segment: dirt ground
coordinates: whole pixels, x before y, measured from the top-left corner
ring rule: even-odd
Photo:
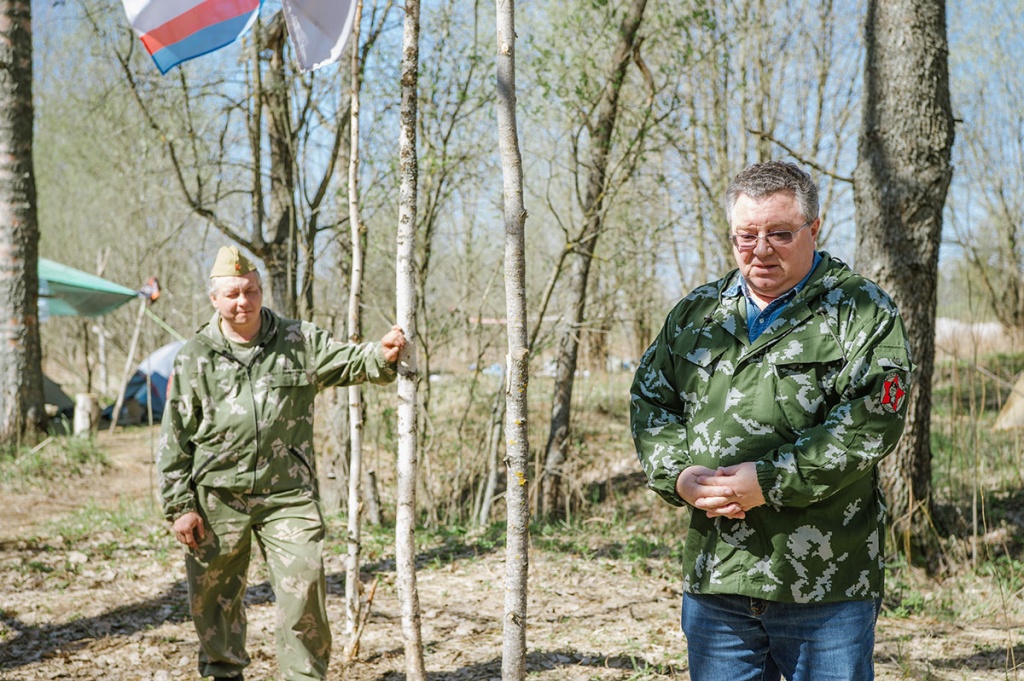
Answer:
[[[187,617],[180,550],[170,540],[152,500],[152,432],[141,428],[99,438],[113,465],[104,473],[49,492],[6,493],[0,521],[0,679],[7,681],[53,680],[164,681],[197,679],[195,634]],[[598,551],[585,557],[571,551],[538,548],[536,540],[530,558],[528,678],[547,681],[687,679],[685,642],[678,628],[680,578],[676,566],[615,558],[616,551]],[[501,677],[504,553],[501,545],[468,544],[456,552],[423,548],[417,579],[429,680],[487,681]],[[1024,677],[1024,621],[941,621],[886,613],[879,622],[876,650],[878,679],[1007,681]],[[397,681],[406,677],[394,565],[387,558],[366,564],[365,582],[380,579],[357,661],[346,668],[333,663],[330,680]],[[273,596],[258,561],[254,565],[248,594],[250,681],[277,679],[273,648]],[[336,658],[343,645],[344,556],[333,552],[328,556],[329,608],[334,624]],[[127,528],[90,527],[91,509],[141,508],[152,508],[142,523],[125,511]],[[1017,594],[977,594],[977,598],[1023,598]]]

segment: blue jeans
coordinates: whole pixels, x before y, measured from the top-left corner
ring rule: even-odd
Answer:
[[[881,600],[861,600],[813,604],[784,603],[733,595],[697,595],[684,593],[682,609],[682,628],[687,640],[689,667],[692,681],[779,681],[783,676],[789,681],[870,681],[874,680],[873,657],[875,624]]]

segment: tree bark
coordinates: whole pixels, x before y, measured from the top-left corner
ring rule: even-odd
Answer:
[[[40,333],[38,311],[38,246],[39,238],[33,153],[32,34],[30,0],[3,0],[0,4],[0,445],[15,446],[34,442],[46,427],[42,381]]]
[[[415,254],[416,250],[417,168],[416,135],[420,0],[406,0],[403,36],[399,153],[400,191],[397,237],[396,290],[398,323],[404,331],[408,342],[399,360],[398,393],[398,494],[396,514],[396,562],[397,584],[401,605],[402,629],[405,645],[406,670],[409,681],[425,681],[425,673],[419,601],[416,581],[414,533],[416,514],[418,372],[416,366],[416,315],[417,307]]]
[[[266,263],[271,301],[276,310],[293,319],[298,313],[296,282],[298,248],[297,213],[295,202],[295,140],[292,128],[289,91],[290,84],[285,69],[284,48],[286,33],[281,15],[277,14],[268,27],[266,43],[271,52],[264,89],[259,95],[263,98],[264,109],[268,118],[267,132],[270,155],[270,187],[268,223],[270,228],[270,240],[254,253]]]
[[[348,340],[356,344],[362,341],[362,323],[360,305],[363,282],[363,256],[366,237],[359,210],[359,122],[361,70],[359,41],[363,2],[359,0],[356,5],[351,36],[352,47],[350,90],[350,148],[348,173],[350,234],[352,254],[350,278],[348,317]],[[362,475],[363,412],[360,385],[348,387],[350,436],[350,453],[347,524],[348,534],[348,555],[346,575],[346,635],[355,636],[360,618],[361,604],[360,560],[362,503],[360,491]],[[354,639],[349,648],[354,651],[358,648]]]
[[[522,161],[518,138],[516,114],[515,55],[515,0],[496,0],[497,44],[497,113],[499,146],[503,172],[503,212],[506,237],[504,259],[508,349],[506,379],[506,458],[507,474],[506,493],[507,521],[502,681],[521,681],[526,676],[527,589],[529,557],[529,519],[528,476],[529,454],[527,394],[529,368],[528,327],[526,300],[525,222],[528,215],[524,206]]]
[[[562,482],[569,436],[571,403],[579,352],[580,338],[586,316],[588,277],[597,242],[604,226],[604,207],[607,173],[621,90],[643,16],[647,0],[632,0],[619,30],[619,37],[611,62],[611,75],[605,86],[596,109],[597,115],[592,128],[590,171],[583,205],[585,226],[574,247],[574,255],[570,269],[569,316],[560,338],[549,434],[545,450],[544,465],[537,514],[544,516],[557,515],[564,493]]]
[[[896,451],[882,463],[882,482],[890,509],[891,530],[902,539],[903,549],[916,547],[927,552],[929,523],[921,522],[931,510],[931,453],[930,432],[937,280],[943,209],[952,174],[950,161],[954,130],[949,88],[947,31],[944,0],[869,0],[867,13],[864,106],[854,193],[858,227],[857,268],[893,295],[905,320],[917,369],[909,402],[906,431]]]

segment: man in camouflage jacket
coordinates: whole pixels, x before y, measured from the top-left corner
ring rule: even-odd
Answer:
[[[187,546],[186,564],[191,612],[200,641],[199,672],[218,679],[241,679],[246,664],[244,597],[253,535],[265,554],[278,612],[276,635],[280,672],[287,681],[325,678],[331,642],[325,604],[326,587],[322,556],[324,525],[319,505],[313,443],[314,397],[320,388],[364,382],[385,383],[395,378],[395,361],[406,340],[395,326],[380,342],[357,345],[333,340],[329,334],[310,323],[284,319],[262,306],[262,284],[253,264],[234,247],[222,248],[212,271],[210,297],[216,311],[210,322],[185,344],[176,357],[157,457],[164,516],[172,523],[176,539]]]
[[[881,289],[814,245],[819,227],[817,191],[808,175],[791,164],[772,162],[750,167],[735,178],[726,199],[737,270],[688,294],[670,313],[662,331],[640,361],[631,392],[632,435],[651,488],[672,505],[691,507],[685,543],[683,619],[693,681],[752,679],[871,679],[874,625],[882,593],[885,509],[878,483],[877,463],[895,447],[904,427],[911,363],[905,329],[894,303]]]

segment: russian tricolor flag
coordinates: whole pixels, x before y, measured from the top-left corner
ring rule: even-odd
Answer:
[[[176,65],[213,51],[232,43],[244,33],[254,21],[260,8],[261,0],[122,0],[128,19],[162,74]]]

